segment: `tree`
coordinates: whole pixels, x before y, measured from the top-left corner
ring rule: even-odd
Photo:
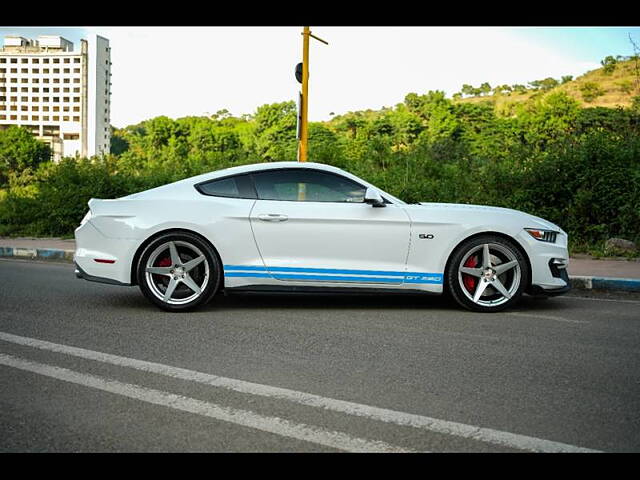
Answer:
[[[169,140],[177,134],[175,121],[165,116],[160,116],[145,122],[146,132],[152,147],[158,148],[169,144]]]
[[[417,137],[424,129],[423,123],[421,117],[414,112],[411,112],[407,106],[403,104],[399,104],[396,109],[388,113],[388,117],[390,122],[393,127],[393,143],[396,150],[406,148],[414,142]]]
[[[212,115],[212,118],[217,120],[220,119],[220,120],[225,119],[231,117],[231,113],[226,109],[221,109],[216,112],[216,113]]]
[[[433,110],[441,106],[447,106],[451,104],[451,100],[447,99],[444,91],[430,91],[424,95],[417,95],[414,93],[408,94],[405,98],[405,104],[410,112],[415,113],[424,120],[428,120]]]
[[[518,121],[528,143],[541,149],[546,147],[549,143],[562,138],[574,130],[580,110],[579,103],[564,92],[560,91],[551,93],[532,104],[522,106],[518,117]]]
[[[509,92],[511,91],[511,87],[507,85],[500,85],[493,88],[493,94],[495,95],[499,95],[503,93]]]
[[[455,135],[459,129],[459,122],[449,106],[442,105],[435,109],[430,116],[428,124],[428,132],[431,142],[435,142],[447,139]]]
[[[474,87],[468,84],[463,84],[461,89],[461,93],[464,95],[468,95],[470,96],[474,95]]]
[[[564,84],[569,82],[573,80],[573,76],[571,75],[566,75],[561,77],[561,84]]]
[[[512,89],[514,92],[522,94],[527,92],[527,89],[525,85],[519,84],[514,84],[513,86],[512,84]]]
[[[550,90],[558,85],[558,81],[556,79],[549,77],[548,77],[543,80],[540,81],[540,86],[541,90],[546,91]]]
[[[10,126],[0,132],[0,185],[5,184],[10,173],[19,173],[29,167],[33,168],[37,167],[40,163],[50,160],[52,152],[49,146],[33,137],[29,131],[23,128],[15,126]]]
[[[296,138],[297,108],[294,101],[271,104],[266,104],[258,108],[254,117],[254,128],[255,150],[259,157],[268,161],[296,160]]]
[[[115,155],[119,155],[129,149],[129,144],[126,138],[126,134],[123,131],[111,126],[111,134],[110,149],[110,153]]]
[[[487,82],[485,82],[480,85],[480,92],[485,95],[489,94],[491,91],[491,87],[489,83]]]
[[[309,161],[324,163],[340,167],[346,166],[341,163],[344,161],[337,134],[327,126],[322,123],[316,122],[309,122]]]
[[[615,69],[618,62],[618,60],[614,57],[610,55],[606,57],[600,62],[603,67],[604,73],[607,74],[611,74]]]
[[[529,84],[533,90],[537,90],[541,88],[542,84],[543,83],[539,80],[535,80],[530,82],[529,83]]]

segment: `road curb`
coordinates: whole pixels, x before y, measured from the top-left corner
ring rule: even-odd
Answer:
[[[640,279],[606,277],[584,276],[569,276],[572,289],[583,290],[600,290],[640,292]],[[26,260],[51,261],[73,263],[74,250],[69,250],[38,248],[24,248],[0,246],[0,257],[10,257]]]
[[[640,279],[605,277],[583,276],[570,276],[569,278],[573,289],[584,290],[606,290],[621,291],[640,292]]]
[[[69,263],[73,263],[74,250],[51,249],[45,248],[24,248],[0,246],[0,257],[5,258],[15,258],[25,260],[52,261]]]

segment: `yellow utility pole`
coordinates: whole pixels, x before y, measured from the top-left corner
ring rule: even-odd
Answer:
[[[308,92],[309,70],[309,38],[312,37],[327,45],[329,43],[312,34],[309,26],[303,28],[303,51],[302,74],[302,88],[300,114],[301,119],[300,132],[299,157],[299,162],[306,162],[308,157]]]

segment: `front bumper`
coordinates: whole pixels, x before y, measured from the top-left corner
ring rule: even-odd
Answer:
[[[571,286],[567,271],[567,267],[569,263],[568,238],[565,232],[560,230],[554,243],[541,242],[535,239],[523,230],[518,237],[521,244],[525,249],[529,257],[531,268],[530,284],[525,293],[533,295],[555,296],[565,294],[571,290]]]
[[[550,288],[544,288],[539,285],[532,284],[527,293],[538,296],[556,296],[565,294],[571,290],[571,284],[565,264],[562,268],[558,268],[557,263],[553,261],[556,259],[551,259],[548,263],[549,270],[554,278],[558,278],[565,282],[565,286]]]

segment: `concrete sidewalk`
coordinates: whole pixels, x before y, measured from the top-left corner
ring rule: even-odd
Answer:
[[[640,259],[627,260],[623,259],[600,259],[588,258],[580,256],[579,258],[570,258],[568,272],[570,276],[616,277],[640,279]]]
[[[616,289],[640,291],[640,259],[627,260],[623,259],[610,259],[602,260],[592,258],[586,255],[578,255],[570,258],[568,270],[569,275],[575,288],[584,288],[588,289],[597,288]],[[12,256],[36,259],[47,259],[65,261],[72,261],[75,244],[74,239],[15,237],[17,238],[0,237],[0,256]]]
[[[49,238],[17,237],[0,237],[0,247],[6,247],[40,249],[51,249],[68,250],[75,251],[75,239],[63,239],[55,237]]]

